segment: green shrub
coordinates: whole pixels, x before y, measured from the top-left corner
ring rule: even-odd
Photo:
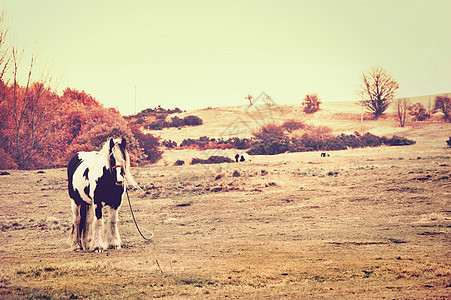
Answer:
[[[185,164],[185,161],[177,159],[175,163],[173,164],[176,166],[180,166]]]
[[[296,130],[306,128],[306,125],[303,123],[299,121],[292,120],[288,120],[283,123],[282,126],[285,130],[291,133],[292,132]]]
[[[169,140],[164,140],[162,143],[163,146],[169,149],[171,149],[177,147],[177,143],[175,141]]]
[[[156,116],[157,120],[149,124],[142,126],[146,129],[153,130],[161,130],[164,128],[168,128],[173,127],[178,128],[184,126],[195,126],[202,125],[203,123],[202,119],[196,116],[191,115],[187,116],[182,119],[176,116],[172,117],[170,122],[166,121],[165,120],[167,114],[157,114]]]
[[[267,140],[257,140],[252,143],[252,148],[247,152],[251,155],[272,155],[277,154],[284,153],[290,150],[290,139],[285,136],[279,140],[275,138]]]
[[[230,143],[233,147],[234,148],[242,150],[245,149],[251,148],[251,146],[252,144],[250,139],[244,138],[240,139],[242,138],[234,137],[236,138],[231,138],[223,143],[226,143],[224,144]]]
[[[252,133],[255,139],[252,143],[252,148],[248,152],[249,154],[254,155],[271,155],[283,153],[288,151],[290,147],[290,138],[286,135],[282,126],[279,126],[273,123],[271,123],[262,127],[256,131]]]
[[[380,146],[384,143],[383,142],[382,138],[370,133],[367,133],[361,137],[362,141],[363,147],[375,147]]]
[[[230,158],[222,156],[212,156],[207,159],[193,158],[191,162],[191,165],[198,164],[212,164],[229,163],[233,163],[234,161]]]
[[[203,123],[202,119],[196,116],[190,115],[183,118],[183,122],[185,126],[195,126],[202,125]]]
[[[384,143],[385,145],[392,146],[402,146],[415,144],[415,141],[411,140],[408,139],[403,137],[393,136],[392,138],[388,139],[385,138]]]

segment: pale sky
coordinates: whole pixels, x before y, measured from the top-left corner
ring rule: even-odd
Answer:
[[[86,91],[108,107],[116,107],[125,115],[132,113],[136,85],[138,110],[158,106],[187,109],[247,104],[244,97],[250,94],[257,96],[264,90],[278,104],[299,104],[306,94],[315,93],[324,101],[358,100],[357,92],[362,82],[361,75],[375,65],[387,69],[400,84],[399,97],[417,96],[451,92],[451,1],[427,0],[423,1],[407,0],[333,0],[216,1],[164,0],[122,1],[0,0],[0,9],[7,13],[9,28],[16,45],[37,56],[38,64],[46,65],[55,77],[59,77],[58,91],[68,87]]]

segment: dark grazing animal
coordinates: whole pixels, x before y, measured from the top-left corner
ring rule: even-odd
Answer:
[[[235,157],[236,162],[241,162],[250,161],[251,159],[250,155],[246,153],[241,153],[243,154],[236,154]]]

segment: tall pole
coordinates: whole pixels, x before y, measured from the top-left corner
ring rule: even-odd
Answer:
[[[136,86],[135,84],[134,91],[135,89],[134,100],[134,113],[136,116],[137,112],[137,103],[136,99],[137,101],[136,96]]]

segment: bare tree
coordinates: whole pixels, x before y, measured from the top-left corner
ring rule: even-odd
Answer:
[[[267,105],[270,106],[272,106],[272,99],[269,95],[265,94],[264,99],[265,100]]]
[[[4,12],[0,12],[0,80],[2,80],[5,73],[8,67],[10,59],[10,57],[6,41],[7,41],[8,30],[8,26],[6,22],[6,15]]]
[[[440,110],[444,114],[443,119],[448,122],[450,122],[451,120],[451,98],[446,96],[437,96],[435,100],[435,106],[434,106],[437,111]]]
[[[6,21],[5,22],[6,16],[5,12],[0,12],[0,156],[1,154],[5,160],[5,156],[10,156],[3,150],[8,147],[8,142],[3,129],[5,128],[9,115],[10,110],[8,106],[7,100],[7,96],[9,91],[8,84],[5,80],[5,74],[7,71],[10,64],[10,54],[7,45],[6,40],[8,31]]]
[[[397,99],[396,103],[397,105],[397,113],[396,118],[399,123],[401,127],[404,127],[406,123],[407,114],[409,105],[409,100],[405,98],[400,98],[402,99]]]
[[[3,11],[0,13],[0,108],[2,111],[4,110],[1,105],[5,100],[7,93],[7,83],[4,78],[10,64],[11,55],[10,54],[6,42],[7,35],[8,31],[5,19],[6,19],[6,15]],[[4,117],[6,117],[4,113],[0,113],[0,124],[1,126]]]
[[[394,99],[396,91],[399,87],[399,85],[386,70],[380,67],[373,67],[367,74],[363,74],[363,83],[359,92],[364,105],[366,109],[373,113],[375,119],[381,116],[389,106]]]
[[[429,116],[429,117],[434,114],[436,113],[435,107],[435,103],[434,102],[431,98],[430,96],[428,99],[427,110],[427,112]]]
[[[5,132],[8,132],[7,136],[8,144],[2,146],[13,158],[19,168],[24,169],[31,167],[36,156],[37,152],[41,150],[43,141],[50,132],[47,127],[50,124],[49,119],[50,112],[56,108],[53,102],[57,99],[57,95],[50,89],[51,77],[42,75],[38,80],[33,80],[32,76],[35,70],[35,56],[31,57],[25,82],[22,86],[18,78],[22,64],[21,59],[24,51],[19,51],[13,46],[10,55],[11,72],[8,73],[8,79],[9,83],[5,86],[5,102],[3,106],[5,119],[3,125]]]

